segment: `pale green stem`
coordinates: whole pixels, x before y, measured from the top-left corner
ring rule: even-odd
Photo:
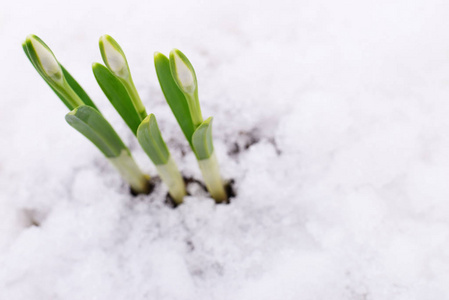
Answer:
[[[142,173],[142,172],[135,162],[131,155],[127,150],[123,150],[118,157],[108,158],[110,162],[114,165],[121,175],[130,185],[133,191],[137,193],[148,193],[150,188],[149,181],[149,176]]]
[[[75,108],[79,106],[84,105],[84,103],[81,99],[74,91],[69,85],[65,79],[62,87],[61,86],[59,92],[65,96],[66,96],[67,101]]]
[[[139,114],[141,118],[141,120],[144,120],[147,116],[146,110],[143,104],[139,95],[132,79],[131,75],[130,75],[126,78],[128,79],[120,78],[129,94],[132,101],[136,110]]]
[[[197,92],[193,92],[195,93],[184,93],[186,97],[188,104],[189,110],[192,117],[192,120],[195,128],[197,128],[203,121],[200,104],[199,101]]]
[[[168,186],[170,196],[172,197],[177,204],[182,204],[183,198],[186,194],[185,184],[180,172],[179,171],[176,164],[170,155],[166,164],[160,165],[156,165],[157,170],[159,175],[164,183]]]
[[[213,199],[215,199],[217,203],[227,200],[227,196],[225,191],[223,182],[220,175],[219,170],[218,162],[214,151],[211,156],[206,159],[198,160],[199,166],[203,176],[203,178],[207,188]]]

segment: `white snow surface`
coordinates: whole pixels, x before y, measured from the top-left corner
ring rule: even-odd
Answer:
[[[448,0],[293,0],[259,1],[253,0],[75,1],[3,1],[0,13],[0,91],[0,300],[59,299],[261,300],[444,300],[449,298],[449,6]],[[234,180],[235,196],[229,205],[216,205],[198,186],[190,185],[191,195],[175,210],[164,203],[167,189],[159,183],[152,195],[135,197],[98,150],[64,121],[67,109],[42,80],[21,51],[21,43],[30,32],[39,36],[51,47],[57,57],[87,91],[130,148],[142,169],[154,177],[157,171],[97,85],[91,70],[91,63],[101,61],[97,38],[106,33],[114,37],[125,51],[133,77],[148,112],[156,114],[162,132],[183,175],[202,181],[198,165],[163,97],[154,71],[153,51],[168,54],[173,47],[185,52],[195,67],[204,118],[214,115],[214,140],[223,178]]]

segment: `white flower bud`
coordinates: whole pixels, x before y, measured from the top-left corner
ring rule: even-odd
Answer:
[[[111,37],[107,35],[103,35],[100,39],[100,49],[105,63],[108,67],[115,75],[125,79],[129,75],[128,68],[125,56],[116,42]]]
[[[191,94],[196,90],[196,83],[194,70],[193,70],[185,57],[180,51],[175,49],[171,53],[171,68],[172,74],[178,86],[182,90],[186,93]]]
[[[52,52],[46,47],[37,39],[32,35],[26,37],[31,43],[36,55],[42,71],[48,76],[52,79],[58,82],[62,82],[63,76],[62,70],[58,62]]]

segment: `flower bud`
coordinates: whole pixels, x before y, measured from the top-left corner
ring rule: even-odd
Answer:
[[[174,48],[170,53],[170,67],[172,75],[175,81],[178,86],[183,92],[188,94],[192,94],[196,91],[197,87],[196,75],[192,66],[186,56],[180,51]]]
[[[124,54],[121,48],[115,40],[111,36],[107,35],[103,35],[100,39],[100,49],[103,60],[112,73],[117,76],[126,79],[129,74],[128,65]]]
[[[63,83],[63,73],[61,68],[59,64],[51,50],[37,37],[33,35],[29,35],[26,40],[26,43],[33,49],[29,49],[34,52],[32,56],[33,61],[40,70],[47,76],[51,79],[58,83]]]

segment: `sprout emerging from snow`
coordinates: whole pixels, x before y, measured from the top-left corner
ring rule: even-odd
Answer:
[[[22,45],[25,53],[38,72],[71,111],[65,116],[68,123],[92,142],[117,169],[136,193],[148,193],[150,188],[149,177],[142,173],[132,157],[129,150],[89,97],[77,82],[58,61],[48,46],[36,36],[30,35]],[[110,35],[103,35],[99,42],[101,55],[106,66],[97,63],[93,64],[93,71],[96,79],[105,94],[138,139],[141,146],[156,166],[162,180],[168,186],[169,192],[176,203],[181,204],[186,193],[185,183],[163,139],[154,114],[147,115],[145,108],[135,87],[125,55],[119,44]],[[198,86],[195,71],[187,57],[179,50],[173,49],[170,54],[170,59],[159,53],[155,54],[156,71],[164,94],[190,145],[198,161],[207,189],[216,202],[226,201],[227,197],[219,170],[212,139],[212,116],[203,122],[198,96]]]
[[[155,53],[155,65],[159,81],[167,101],[180,125],[192,149],[195,154],[207,188],[212,197],[217,202],[222,202],[227,200],[227,195],[224,188],[224,183],[220,175],[218,163],[214,150],[212,135],[212,116],[203,122],[198,96],[198,87],[196,75],[193,67],[187,57],[180,50],[174,49],[170,53],[169,59],[160,53]]]

